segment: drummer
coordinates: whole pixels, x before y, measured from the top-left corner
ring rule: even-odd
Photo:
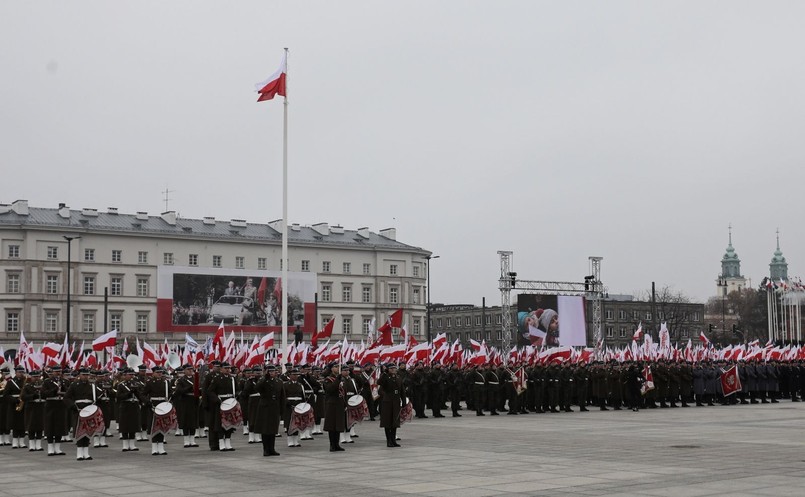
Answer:
[[[77,380],[72,382],[64,396],[64,403],[77,414],[85,407],[96,404],[98,396],[94,384],[89,383],[90,370],[86,368],[79,369],[79,376]],[[94,459],[89,455],[89,448],[90,438],[92,435],[79,430],[80,416],[75,416],[78,420],[74,430],[75,441],[77,449],[77,461],[90,460]]]
[[[226,400],[231,399],[236,399],[237,395],[237,390],[235,378],[231,375],[231,365],[226,362],[221,362],[221,373],[212,379],[207,390],[209,405],[213,412],[212,423],[210,426],[210,437],[214,434],[218,437],[218,451],[234,451],[231,441],[231,436],[235,429],[230,427],[225,429],[222,423],[221,408],[221,403]]]
[[[360,387],[353,374],[353,363],[349,363],[341,367],[341,383],[344,391],[346,404],[349,405],[349,399],[352,397],[360,394]],[[353,436],[357,438],[358,436],[354,431],[354,426],[350,427],[345,425],[345,431],[341,433],[340,443],[355,443],[352,439]],[[344,414],[346,421],[346,411]]]
[[[295,406],[305,402],[305,392],[303,386],[299,381],[300,371],[296,367],[287,372],[289,379],[283,384],[284,396],[286,400],[283,415],[283,421],[286,432],[288,447],[301,447],[300,441],[299,431],[295,429],[291,431],[290,426],[292,413]]]
[[[109,432],[111,421],[113,417],[113,412],[111,400],[112,386],[108,376],[110,372],[103,370],[97,370],[92,372],[93,381],[98,396],[97,400],[97,404],[101,410],[104,420],[104,431],[99,435],[95,437],[94,447],[108,447],[106,437]]]
[[[300,368],[299,382],[302,386],[304,393],[305,402],[314,407],[316,402],[316,384],[315,386],[311,376],[311,366],[308,364],[303,364]],[[309,426],[300,431],[300,440],[314,440],[312,436],[312,431],[315,425],[313,426]],[[314,414],[314,421],[315,419],[315,412]]]
[[[154,430],[154,425],[155,417],[154,410],[156,406],[164,402],[167,402],[170,394],[170,381],[164,377],[165,371],[163,367],[157,366],[152,369],[152,375],[143,388],[142,393],[150,408],[145,411],[148,419],[146,424],[151,439],[152,455],[167,455],[164,447],[165,435],[161,430]]]
[[[312,369],[311,374],[308,380],[315,390],[315,403],[313,404],[314,412],[314,426],[312,434],[323,434],[322,427],[322,420],[324,416],[325,406],[325,398],[323,384],[323,379],[321,375],[321,368],[314,366]]]
[[[198,407],[199,401],[195,386],[195,374],[193,366],[186,364],[177,370],[179,374],[173,385],[172,401],[174,402],[178,417],[179,427],[183,434],[184,438],[184,448],[194,448],[199,446],[195,441],[199,418],[199,411]]]

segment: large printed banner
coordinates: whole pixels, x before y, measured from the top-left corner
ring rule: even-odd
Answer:
[[[519,294],[517,302],[518,318],[518,330],[522,339],[520,343],[530,344],[538,347],[545,346],[586,346],[586,324],[585,299],[579,296],[544,295],[532,294]]]
[[[316,282],[315,274],[306,272],[289,272],[287,285],[282,283],[281,272],[171,266],[160,266],[158,270],[158,290],[157,325],[159,331],[198,332],[215,331],[222,321],[228,328],[241,329],[245,332],[267,332],[281,329],[283,319],[288,318],[288,326],[292,329],[299,326],[307,332],[315,331],[314,303]],[[282,312],[282,292],[287,292],[289,310]]]

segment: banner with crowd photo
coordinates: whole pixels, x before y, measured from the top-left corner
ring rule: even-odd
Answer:
[[[537,347],[570,346],[583,346],[587,344],[585,299],[580,296],[546,295],[537,294],[519,294],[517,301],[517,322],[521,345],[532,345]]]
[[[158,331],[214,332],[221,323],[250,332],[267,332],[281,329],[283,319],[288,319],[288,326],[292,331],[297,326],[308,333],[315,328],[315,297],[316,279],[313,273],[289,272],[287,285],[282,283],[281,272],[169,266],[160,266],[158,273],[158,297],[157,320]],[[282,292],[288,293],[288,311],[282,309]]]

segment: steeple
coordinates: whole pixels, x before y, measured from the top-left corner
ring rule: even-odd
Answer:
[[[742,278],[740,270],[740,260],[732,244],[731,233],[731,223],[729,226],[729,239],[728,246],[721,262],[722,267],[721,278]]]
[[[777,230],[777,246],[770,264],[770,277],[774,282],[778,282],[781,280],[788,280],[787,270],[788,268],[787,262],[780,249],[779,232],[779,227]]]
[[[726,298],[728,294],[746,287],[746,279],[741,275],[740,260],[732,244],[732,227],[730,222],[728,229],[728,245],[721,262],[721,273],[716,280],[717,286],[717,295],[722,298]]]

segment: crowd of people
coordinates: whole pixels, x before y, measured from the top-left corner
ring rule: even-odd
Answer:
[[[388,447],[399,447],[397,429],[410,418],[444,417],[448,408],[453,417],[461,417],[462,403],[477,416],[572,412],[576,406],[580,411],[654,408],[771,403],[785,399],[796,402],[805,397],[805,361],[701,361],[693,363],[668,360],[611,362],[557,362],[519,366],[467,365],[416,362],[410,368],[405,364],[329,364],[325,367],[286,365],[284,373],[275,365],[239,370],[217,361],[199,371],[187,364],[169,372],[161,367],[124,368],[114,374],[107,371],[64,371],[58,366],[28,373],[21,366],[4,376],[0,386],[0,444],[34,452],[47,450],[47,456],[63,455],[62,442],[75,441],[78,460],[90,460],[89,446],[106,447],[115,427],[124,452],[139,452],[136,442],[151,441],[151,455],[165,455],[165,436],[172,433],[182,436],[185,450],[199,447],[196,438],[207,438],[210,451],[233,452],[232,435],[242,426],[249,444],[262,444],[264,456],[279,455],[274,441],[284,433],[289,448],[295,448],[316,435],[328,432],[330,452],[344,451],[342,444],[354,443],[358,422],[380,419]],[[724,395],[719,377],[735,364],[741,386],[734,395]]]

